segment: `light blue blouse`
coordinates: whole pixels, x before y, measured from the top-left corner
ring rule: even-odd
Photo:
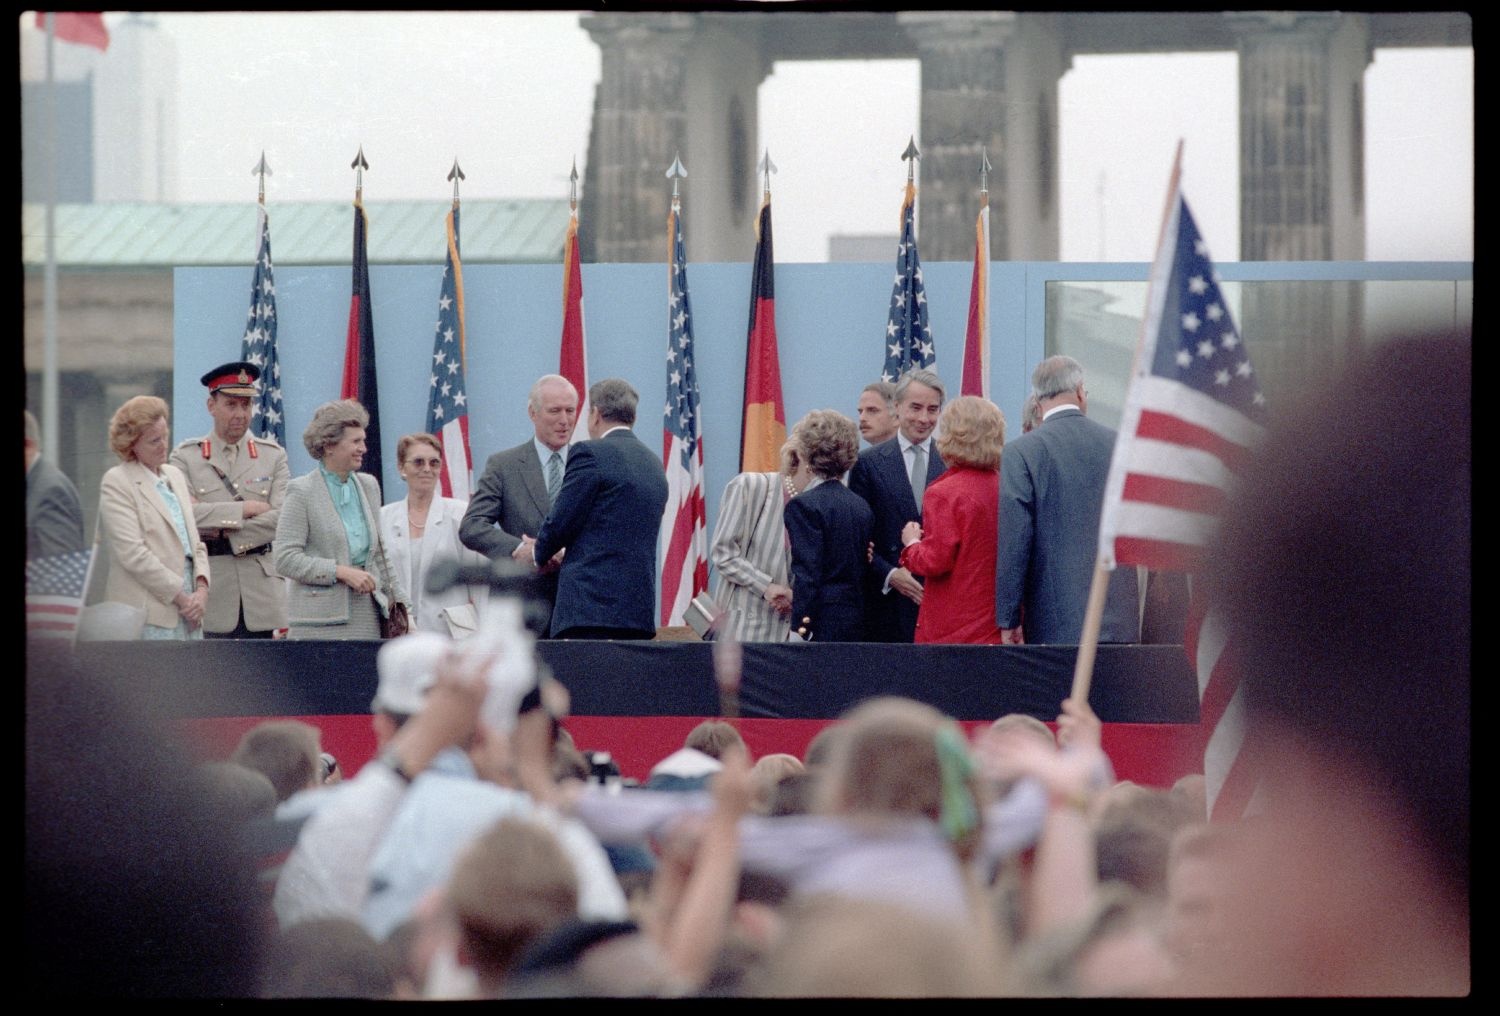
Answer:
[[[182,506],[172,490],[165,476],[159,474],[156,484],[156,488],[171,514],[176,531],[183,548],[185,557],[190,560],[193,556],[194,542],[189,536]]]
[[[367,562],[371,545],[370,534],[361,496],[352,472],[342,480],[335,474],[325,468],[320,461],[319,468],[335,507],[343,523],[349,548],[351,565],[363,569]]]

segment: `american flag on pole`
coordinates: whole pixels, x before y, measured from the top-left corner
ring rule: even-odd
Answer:
[[[988,399],[990,394],[990,369],[988,292],[989,264],[989,216],[988,193],[986,189],[981,196],[981,207],[976,220],[976,241],[967,327],[959,393]]]
[[[241,359],[254,364],[261,369],[261,382],[258,396],[252,400],[251,432],[257,436],[275,440],[278,445],[285,446],[285,427],[280,383],[275,292],[268,217],[264,205],[258,205],[258,244],[245,332],[242,340]]]
[[[579,259],[578,219],[576,209],[572,212],[565,242],[563,277],[563,321],[560,346],[560,364],[558,373],[574,385],[579,397],[577,420],[571,443],[589,440],[589,434],[587,425],[589,412],[587,365],[583,309],[583,292]]]
[[[925,292],[914,227],[915,185],[908,180],[902,210],[902,229],[885,341],[886,355],[882,372],[882,380],[894,383],[913,368],[930,368],[936,362],[932,331],[928,323]]]
[[[80,617],[87,589],[93,553],[90,548],[62,554],[27,560],[25,569],[26,583],[25,604],[27,637],[75,641]]]
[[[682,624],[683,613],[693,597],[707,588],[706,511],[703,493],[703,458],[699,391],[692,353],[692,327],[680,204],[674,199],[668,220],[671,261],[669,265],[668,306],[667,394],[664,410],[663,462],[670,492],[661,525],[661,626]]]
[[[465,382],[465,360],[464,301],[459,240],[460,210],[456,202],[446,218],[447,256],[441,285],[429,387],[427,430],[441,441],[443,463],[440,477],[441,495],[465,501],[470,498],[472,469],[469,442],[469,420]]]
[[[1265,401],[1242,339],[1233,322],[1206,245],[1179,189],[1179,171],[1174,167],[1161,243],[1153,266],[1145,322],[1108,479],[1101,520],[1100,555],[1106,567],[1142,565],[1154,570],[1191,572],[1200,565],[1205,548],[1216,533],[1227,493],[1265,433]],[[1200,684],[1200,723],[1207,735],[1204,763],[1211,817],[1234,818],[1243,815],[1255,787],[1253,764],[1244,748],[1244,709],[1234,665],[1235,652],[1211,607],[1196,600],[1190,607],[1185,643]]]

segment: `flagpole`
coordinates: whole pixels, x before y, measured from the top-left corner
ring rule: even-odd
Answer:
[[[54,71],[55,35],[55,12],[47,12],[45,16],[46,30],[46,77],[45,90],[46,116],[44,161],[46,178],[43,363],[41,403],[43,452],[56,464],[60,461],[59,449],[58,406],[57,267],[55,243],[56,169],[56,105]]]
[[[1102,553],[1096,553],[1096,561],[1079,645],[1070,697],[1076,702],[1086,702],[1090,689],[1093,669],[1109,577]],[[1169,180],[1168,192],[1163,211],[1156,250],[1161,252],[1180,182],[1183,142],[1179,139]],[[1150,312],[1152,292],[1148,290],[1146,305],[1129,376],[1134,385],[1147,332],[1153,316]]]

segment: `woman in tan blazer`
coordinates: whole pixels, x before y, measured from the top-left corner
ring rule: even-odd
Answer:
[[[128,604],[145,610],[144,639],[202,639],[202,622],[208,598],[209,576],[208,556],[193,519],[190,489],[180,470],[166,462],[170,451],[167,402],[154,396],[136,396],[120,407],[110,421],[110,444],[123,462],[107,471],[101,482],[100,522],[108,542],[111,562],[105,594],[109,601]]]
[[[380,639],[380,620],[394,600],[409,604],[400,581],[388,563],[377,519],[382,500],[377,479],[358,470],[363,460],[368,413],[356,400],[341,400],[320,405],[303,435],[304,447],[319,464],[314,470],[289,482],[274,541],[274,561],[277,572],[288,579],[289,639]]]

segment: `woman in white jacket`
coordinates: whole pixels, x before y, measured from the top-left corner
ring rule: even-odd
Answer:
[[[463,546],[458,533],[468,502],[437,494],[443,463],[442,451],[437,438],[425,432],[403,436],[397,444],[398,470],[408,489],[407,498],[385,505],[380,511],[380,530],[393,567],[409,594],[414,629],[462,638],[477,630],[478,612],[489,592],[485,585],[459,585],[438,593],[427,591],[427,576],[436,562],[446,560],[468,565],[488,566],[488,558]]]

